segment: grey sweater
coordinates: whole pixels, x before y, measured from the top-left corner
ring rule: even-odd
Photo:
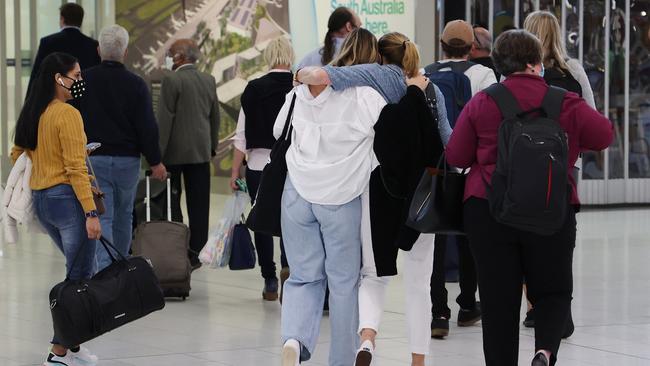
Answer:
[[[579,60],[575,59],[567,59],[567,65],[571,74],[576,80],[580,84],[582,91],[582,96],[586,103],[594,109],[596,109],[594,94],[590,84],[589,80],[585,71]]]

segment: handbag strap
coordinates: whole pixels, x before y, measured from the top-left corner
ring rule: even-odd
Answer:
[[[443,186],[446,187],[449,165],[447,162],[446,152],[443,152],[440,157],[437,166],[437,170],[436,168],[438,175],[442,170],[443,179],[442,177],[443,182]],[[465,175],[467,168],[463,168],[460,174]]]
[[[89,167],[91,176],[92,176],[91,184],[91,186],[93,181],[97,190],[101,192],[101,190],[99,186],[97,177],[94,170],[90,157],[87,155],[86,159],[88,167]]]
[[[293,113],[295,105],[296,99],[296,93],[294,90],[294,92],[290,106],[282,133],[282,138],[286,140],[287,139],[288,139],[293,129],[292,126]]]
[[[111,262],[116,262],[117,260],[109,248],[113,249],[120,259],[127,260],[112,243],[102,236],[99,240],[111,259]],[[66,280],[70,280],[70,275],[76,264],[80,255],[84,248],[79,248],[68,271],[66,275]]]

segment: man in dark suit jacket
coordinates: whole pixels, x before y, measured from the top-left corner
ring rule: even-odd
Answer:
[[[166,75],[162,80],[160,101],[158,105],[158,119],[160,135],[160,146],[163,163],[171,174],[172,190],[180,193],[172,196],[172,215],[174,221],[183,222],[180,202],[181,180],[184,180],[186,200],[189,219],[190,235],[190,259],[195,269],[201,266],[197,255],[208,240],[210,180],[210,160],[216,153],[220,117],[216,81],[213,76],[199,71],[195,64],[200,56],[199,48],[192,39],[180,39],[172,44],[167,55],[174,71]]]
[[[105,195],[104,200],[106,211],[100,218],[103,235],[119,250],[121,255],[127,256],[131,245],[132,234],[133,210],[140,171],[140,156],[144,155],[152,171],[152,177],[162,180],[166,179],[167,173],[161,159],[159,147],[158,128],[152,106],[150,92],[146,83],[142,78],[128,70],[124,65],[129,39],[127,30],[118,25],[111,25],[104,28],[99,35],[99,49],[102,60],[101,64],[83,71],[82,75],[88,86],[83,98],[73,101],[73,105],[81,112],[88,141],[103,144],[90,157],[99,186]],[[95,252],[98,272],[112,263],[111,258],[100,244]]]
[[[84,15],[84,10],[80,5],[73,3],[66,3],[60,7],[60,21],[61,31],[42,38],[37,53],[32,70],[27,93],[28,96],[31,88],[32,82],[38,74],[42,61],[50,54],[56,52],[62,52],[67,53],[77,58],[80,64],[82,70],[86,69],[99,64],[101,60],[97,49],[98,45],[97,41],[83,34],[80,29]]]

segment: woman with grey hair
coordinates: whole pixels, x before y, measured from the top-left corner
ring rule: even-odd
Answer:
[[[246,181],[252,202],[254,201],[259,187],[262,171],[270,158],[270,152],[275,140],[273,136],[273,127],[276,117],[284,103],[286,94],[293,88],[292,82],[293,76],[290,70],[294,60],[294,51],[289,41],[282,37],[271,41],[264,52],[263,57],[270,70],[267,74],[248,83],[241,97],[241,107],[235,136],[233,140],[235,145],[230,185],[233,190],[240,189],[237,182],[241,177],[241,168],[246,160]],[[274,301],[278,299],[278,280],[276,276],[276,265],[274,261],[274,245],[272,236],[260,233],[255,233],[255,245],[257,250],[259,263],[265,283],[262,294],[263,300]],[[280,243],[282,269],[280,275],[282,283],[289,277],[289,269],[282,241]]]

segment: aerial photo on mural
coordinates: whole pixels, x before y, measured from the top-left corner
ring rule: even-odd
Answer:
[[[157,1],[137,0],[116,0],[116,21],[128,30],[131,36],[128,56],[126,62],[132,70],[144,77],[151,85],[155,105],[159,93],[160,81],[166,72],[164,62],[165,54],[172,42],[180,38],[193,38],[199,45],[203,56],[197,65],[199,69],[214,76],[217,82],[217,92],[221,107],[220,143],[215,168],[217,175],[230,175],[232,145],[230,138],[234,135],[240,104],[240,96],[248,81],[262,76],[267,70],[262,59],[262,53],[270,41],[278,37],[289,37],[288,0],[161,0]]]

